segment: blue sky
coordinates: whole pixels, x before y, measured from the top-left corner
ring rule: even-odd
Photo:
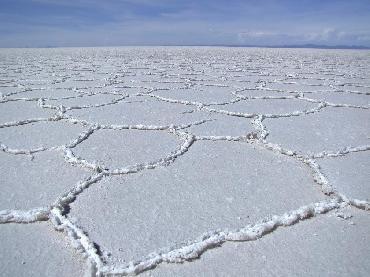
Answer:
[[[227,0],[190,0],[184,1],[172,0],[12,0],[0,0],[0,47],[77,46],[151,45],[219,45],[275,45],[298,44],[355,45],[370,46],[370,0]]]

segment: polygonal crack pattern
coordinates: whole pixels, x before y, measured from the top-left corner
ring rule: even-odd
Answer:
[[[18,155],[10,155],[6,153],[0,152],[1,192],[0,205],[0,209],[19,209],[23,210],[41,206],[42,207],[50,205],[56,198],[70,188],[75,183],[88,177],[91,173],[81,168],[74,167],[63,160],[63,155],[55,151],[48,151],[39,153],[33,157]]]
[[[319,160],[318,163],[320,165],[323,172],[336,186],[340,191],[352,198],[361,198],[370,201],[370,187],[369,183],[370,177],[370,161],[368,152],[356,152],[341,156],[335,158],[327,157]]]
[[[328,271],[338,276],[353,275],[360,276],[369,271],[369,242],[366,237],[360,245],[356,238],[365,236],[370,203],[368,167],[370,145],[369,132],[370,57],[367,51],[223,48],[127,47],[122,48],[30,49],[0,49],[0,195],[1,274],[19,276],[81,276],[83,270],[91,276],[122,276],[142,273],[163,276],[202,275],[205,267],[209,277],[220,271],[224,275],[242,275],[248,270],[249,275],[304,275],[326,260]],[[313,259],[305,260],[298,248],[313,250]],[[65,252],[63,238],[68,238],[74,253]],[[297,272],[286,270],[286,260],[292,260]],[[86,260],[82,270],[80,259],[74,259],[73,254]],[[344,254],[344,248],[358,256]],[[321,257],[328,250],[334,255]],[[48,228],[52,224],[59,234]],[[199,258],[196,262],[179,265]]]
[[[354,147],[369,144],[370,132],[370,110],[347,108],[346,110],[330,107],[318,113],[310,114],[304,117],[292,118],[266,119],[266,126],[270,133],[267,139],[269,141],[278,143],[284,147],[305,153],[312,154],[324,151],[334,151],[349,147]]]
[[[316,274],[326,276],[366,276],[370,270],[370,265],[367,261],[370,244],[367,227],[370,223],[370,218],[366,212],[352,209],[348,212],[354,216],[349,220],[339,219],[335,216],[324,218],[319,217],[295,226],[288,230],[278,230],[261,241],[255,241],[248,243],[225,244],[221,249],[208,251],[198,260],[178,266],[171,264],[161,266],[156,270],[143,273],[143,276],[150,277],[170,276],[172,277],[201,276],[206,272],[211,276],[217,276],[226,271],[228,276],[244,276],[248,271],[248,276],[315,276]],[[308,254],[306,249],[310,249]],[[281,266],[288,263],[289,265]]]
[[[316,189],[308,169],[296,160],[266,150],[262,148],[236,142],[210,141],[203,141],[195,144],[184,157],[170,166],[123,177],[105,178],[100,185],[92,188],[71,205],[71,216],[78,218],[80,223],[89,231],[91,238],[99,244],[101,248],[112,253],[110,258],[113,262],[137,260],[154,251],[186,241],[194,235],[199,236],[207,231],[225,228],[235,229],[240,228],[272,214],[279,214],[311,202],[323,200],[323,195]],[[94,203],[99,206],[100,212],[90,208]],[[299,190],[296,189],[297,183],[301,185]],[[290,174],[293,167],[295,174]]]
[[[157,160],[169,153],[180,145],[180,140],[175,136],[163,131],[159,131],[155,130],[151,131],[137,130],[111,130],[100,130],[95,133],[85,141],[76,147],[75,154],[87,160],[93,161],[102,164],[104,168],[115,169],[126,167],[131,165],[143,163]]]

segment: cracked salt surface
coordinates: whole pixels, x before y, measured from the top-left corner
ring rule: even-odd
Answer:
[[[202,276],[206,273],[210,276],[223,276],[222,272],[227,272],[227,276],[281,276],[352,276],[367,276],[370,270],[370,265],[368,261],[368,253],[370,245],[369,230],[370,218],[366,212],[351,209],[350,212],[353,216],[352,220],[355,225],[350,224],[348,220],[339,219],[331,214],[315,218],[286,230],[278,230],[261,240],[247,243],[226,243],[222,248],[208,251],[198,260],[178,266],[170,264],[164,265],[153,271],[145,272],[142,276]]]
[[[266,97],[291,97],[295,95],[298,95],[298,93],[293,93],[289,91],[278,91],[261,88],[248,87],[244,87],[240,89],[239,89],[235,92],[232,93],[239,95],[243,97],[252,99],[257,98],[255,99]]]
[[[66,99],[56,100],[52,100],[51,99],[50,104],[56,106],[62,105],[73,109],[90,108],[95,106],[96,105],[107,105],[116,101],[118,101],[125,98],[125,97],[121,95],[107,94],[96,94],[88,95],[90,94],[84,95],[83,93],[82,97],[74,98],[76,97]]]
[[[343,93],[334,92],[336,91],[330,92],[324,92],[316,91],[311,93],[304,96],[311,98],[312,98],[337,104],[347,103],[348,104],[360,106],[369,107],[370,103],[370,100],[368,95],[354,94],[342,92]]]
[[[0,126],[2,123],[19,121],[23,119],[36,118],[46,118],[50,117],[53,113],[52,111],[40,109],[37,104],[37,102],[32,101],[22,101],[2,102],[0,97]]]
[[[75,154],[89,161],[96,161],[111,169],[116,168],[124,168],[122,167],[159,159],[177,149],[180,144],[179,139],[174,135],[164,132],[153,130],[154,131],[134,130],[111,130],[100,130],[91,135],[87,140],[79,144],[74,150]]]
[[[69,143],[73,139],[80,133],[84,131],[84,127],[77,124],[71,124],[61,121],[54,121],[48,122],[42,121],[29,124],[4,128],[0,128],[0,142],[12,149],[34,149],[43,147],[48,148],[55,147]]]
[[[218,104],[227,103],[231,101],[234,97],[231,93],[233,89],[221,87],[210,86],[202,89],[190,87],[188,89],[162,90],[156,91],[155,94],[162,97],[169,98],[173,98],[187,101],[200,102],[208,105],[217,103]],[[213,101],[213,99],[217,99],[217,102]]]
[[[264,149],[236,142],[198,142],[180,159],[170,166],[129,176],[103,180],[99,185],[90,189],[71,205],[71,216],[76,217],[102,249],[112,252],[111,258],[114,262],[136,260],[157,249],[185,242],[194,235],[199,236],[209,230],[228,228],[239,228],[272,214],[279,214],[311,202],[316,202],[324,198],[316,188],[308,169],[292,158],[280,156]],[[282,175],[288,175],[293,168],[295,172],[287,179],[275,178],[274,173],[277,169]],[[100,213],[88,208],[94,203],[99,203]],[[295,189],[298,183],[302,185],[299,190]],[[103,187],[104,195],[99,193]],[[286,193],[291,197],[286,199]],[[106,232],[112,233],[107,237]],[[225,159],[229,154],[231,158]]]
[[[220,115],[216,114],[208,115],[209,121],[202,124],[189,126],[186,130],[198,136],[245,136],[251,134],[255,132],[255,130],[252,125],[249,121],[243,118],[237,117],[227,117]]]
[[[87,177],[91,174],[84,169],[71,166],[63,160],[63,155],[54,151],[47,151],[45,152],[37,153],[33,159],[29,156],[15,155],[0,152],[1,191],[0,204],[0,210],[13,209],[30,209],[35,207],[48,206],[53,203],[56,198],[70,188],[70,186]]]
[[[52,87],[46,86],[45,87],[35,88],[34,87],[25,89],[24,91],[11,95],[10,99],[23,99],[46,98],[50,99],[50,101],[58,99],[71,98],[76,99],[76,97],[81,95],[78,91],[71,89],[56,89]]]
[[[250,114],[289,114],[296,111],[303,111],[311,109],[317,106],[313,103],[305,102],[295,99],[272,99],[266,102],[265,99],[252,99],[248,101],[241,101],[236,103],[230,104],[220,107],[220,109],[232,112]],[[211,107],[215,109],[219,109],[217,107],[213,106]]]
[[[369,177],[367,172],[369,157],[369,85],[370,59],[367,51],[171,47],[126,47],[118,48],[0,49],[0,223],[0,274],[8,276],[121,276],[136,274],[164,276],[222,275],[235,276],[245,275],[258,276],[284,275],[315,276],[322,274],[337,276],[366,276],[369,271]]]
[[[354,108],[341,109],[333,107],[328,107],[318,113],[310,114],[303,117],[290,118],[266,119],[265,124],[270,133],[267,140],[277,143],[287,148],[307,153],[314,153],[326,150],[332,151],[339,150],[348,146],[354,147],[369,144],[370,128],[370,109],[352,109]]]
[[[335,184],[338,190],[352,198],[361,198],[370,201],[370,187],[369,183],[370,177],[370,161],[368,152],[357,152],[334,158],[329,157],[321,159],[318,162],[321,167],[323,172],[331,182]]]
[[[183,112],[188,110],[188,108],[180,104],[169,105],[165,103],[142,97],[133,97],[127,98],[126,102],[122,102],[112,106],[105,106],[96,108],[92,114],[91,109],[75,110],[68,112],[72,117],[102,124],[127,124],[134,125],[138,124],[153,125],[169,125],[173,124],[175,125],[186,124],[203,119],[198,113],[188,114],[184,114]]]

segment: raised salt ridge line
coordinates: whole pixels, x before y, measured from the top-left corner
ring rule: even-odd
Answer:
[[[238,93],[246,90],[248,89],[244,89],[236,92],[230,92],[234,95],[240,100],[247,100],[260,99],[264,100],[281,99],[297,99],[299,96],[298,92],[296,95],[290,96],[254,96],[245,96]]]
[[[265,125],[263,124],[264,116],[260,115],[256,117],[251,121],[253,127],[256,129],[260,141],[264,142],[269,133]]]
[[[219,141],[241,141],[252,142],[257,139],[257,134],[255,133],[250,133],[244,136],[195,136],[195,139],[198,140],[202,140]]]
[[[262,141],[262,146],[270,150],[275,151],[282,154],[294,157],[308,166],[312,170],[312,174],[315,182],[320,186],[322,192],[327,195],[341,200],[348,204],[360,209],[366,210],[370,210],[370,202],[366,200],[354,199],[350,199],[345,195],[337,191],[337,189],[331,184],[329,182],[326,176],[322,172],[320,167],[314,158],[298,154],[293,151],[284,148],[279,145]],[[323,152],[325,153],[320,153],[318,158],[326,157],[337,157],[345,155],[349,153],[369,150],[370,148],[369,146],[362,146],[353,148],[349,147],[345,149],[338,152],[333,153]]]
[[[81,143],[85,140],[89,138],[89,136],[93,134],[95,131],[99,129],[99,126],[95,125],[93,126],[92,126],[87,130],[79,135],[78,138],[77,138],[65,146],[68,148],[73,148],[77,146],[77,145]]]
[[[325,103],[320,103],[318,106],[308,110],[299,111],[295,111],[290,113],[278,114],[264,114],[262,115],[266,118],[275,118],[290,117],[299,116],[314,113],[318,112],[322,109],[327,106]]]
[[[132,130],[149,130],[147,131],[154,130],[158,130],[181,129],[185,129],[192,126],[196,125],[200,125],[207,122],[212,121],[212,119],[205,119],[192,122],[184,124],[177,125],[173,124],[167,125],[158,125],[136,124],[132,125],[116,124],[102,124],[90,122],[86,120],[78,119],[71,116],[62,116],[61,119],[62,119],[69,122],[73,124],[78,123],[84,126],[93,126],[93,128],[100,129],[125,130],[123,129]]]
[[[320,167],[315,160],[307,156],[302,155],[288,149],[286,149],[277,144],[272,143],[268,143],[262,140],[260,143],[264,148],[280,153],[280,154],[293,157],[307,165],[311,169],[313,178],[315,182],[319,185],[322,192],[327,195],[332,195],[336,197],[342,198],[337,192],[333,186],[331,185],[326,177],[322,172]]]
[[[213,112],[226,115],[240,117],[249,118],[253,118],[257,116],[259,115],[254,113],[252,114],[245,113],[239,112],[235,112],[224,110],[221,109],[221,110],[205,107],[201,109],[208,111],[209,112]]]
[[[81,167],[89,169],[99,173],[104,171],[109,174],[117,175],[135,173],[140,171],[144,169],[152,169],[158,166],[164,166],[174,162],[176,158],[182,155],[187,152],[190,147],[196,139],[196,136],[186,133],[181,133],[179,128],[177,129],[168,129],[179,136],[184,142],[174,151],[165,157],[151,162],[146,163],[142,163],[136,164],[122,168],[116,169],[110,169],[103,165],[94,162],[90,162],[80,157],[76,156],[73,152],[71,148],[77,145],[87,138],[95,131],[99,129],[97,126],[93,126],[88,130],[84,133],[80,135],[77,139],[70,144],[72,146],[64,146],[63,148],[65,160],[73,165],[77,165]]]
[[[183,144],[179,146],[179,148],[171,153],[167,156],[165,157],[152,162],[146,163],[137,164],[123,168],[120,169],[108,170],[109,174],[113,175],[117,175],[126,174],[136,173],[145,169],[153,169],[159,166],[166,166],[172,163],[179,157],[187,152],[191,146],[196,140],[195,136],[190,134],[185,133],[183,134],[179,134],[182,138],[184,140]]]
[[[329,106],[340,107],[348,107],[361,108],[367,109],[367,107],[358,106],[343,104],[332,104],[324,101],[320,101],[312,99],[301,97],[295,97],[289,98],[291,97],[281,98],[272,97],[250,98],[253,99],[262,99],[266,100],[279,99],[296,99],[303,100],[314,103],[318,103],[317,107],[308,110],[298,111],[294,111],[289,113],[277,114],[267,114],[247,113],[227,111],[228,110],[210,108],[205,103],[197,102],[167,98],[152,94],[138,94],[141,96],[149,96],[154,98],[158,100],[170,103],[175,103],[179,104],[196,106],[200,110],[222,114],[232,116],[248,118],[252,118],[263,115],[266,118],[275,118],[288,117],[299,116],[312,113],[318,112],[325,107]],[[222,105],[230,104],[237,102],[233,100],[232,101],[223,103]]]
[[[22,149],[12,148],[7,145],[3,144],[0,140],[0,150],[6,153],[10,154],[19,155],[19,154],[30,155],[40,152],[50,150],[57,150],[64,149],[65,146],[64,144],[60,145],[45,147],[47,146],[41,146],[36,148],[28,149]],[[7,123],[4,124],[8,125],[4,128],[8,128],[18,126],[26,125],[34,123],[42,122],[46,122],[50,121],[55,122],[69,122],[64,120],[63,121],[63,117],[57,117],[55,118],[51,118],[43,120],[27,120],[19,122],[14,122],[11,126]],[[71,146],[72,146],[81,142],[81,140],[82,140],[86,139],[89,134],[90,129],[89,129],[78,137],[78,138],[65,145]]]
[[[74,201],[75,201],[76,197],[91,185],[100,181],[107,173],[103,172],[91,176],[86,179],[87,180],[80,181],[71,189],[62,195],[53,203],[52,207],[55,207],[64,212],[69,210],[69,204],[70,204]]]
[[[321,189],[324,194],[329,195],[338,195],[336,191],[332,185],[329,182],[325,175],[321,172],[321,168],[320,167],[315,160],[311,159],[303,159],[303,162],[309,166],[312,169],[313,173],[313,177],[315,182],[321,186]]]
[[[56,229],[61,231],[65,231],[70,239],[74,248],[75,248],[83,253],[92,265],[93,269],[98,268],[98,269],[102,267],[103,263],[93,242],[91,242],[87,235],[86,235],[84,231],[75,225],[64,216],[63,217],[62,211],[57,208],[53,208],[50,212],[51,221],[52,221]],[[98,276],[98,274],[95,275]]]
[[[339,107],[357,108],[360,109],[369,109],[369,107],[367,106],[354,105],[350,104],[340,103],[334,103],[326,101],[314,99],[312,98],[310,98],[299,96],[298,95],[297,99],[309,102],[316,103],[322,103],[326,105],[324,106]]]
[[[45,118],[36,118],[32,119],[28,119],[19,121],[9,122],[4,123],[0,124],[0,128],[5,128],[15,126],[17,126],[29,124],[37,122],[45,121],[49,121],[51,119]]]
[[[125,130],[123,129],[131,130],[135,130],[133,129],[140,130],[168,130],[172,129],[177,130],[185,129],[191,127],[191,126],[200,125],[207,122],[212,121],[212,119],[205,119],[186,124],[176,125],[170,124],[172,125],[159,125],[161,126],[155,125],[145,125],[141,124],[133,125],[97,125],[102,129]]]
[[[75,165],[92,170],[97,172],[101,172],[104,170],[104,166],[102,169],[102,166],[95,163],[91,163],[79,157],[76,157],[70,148],[65,147],[64,149],[64,153],[65,161],[73,165]]]
[[[14,149],[10,148],[4,144],[3,145],[0,141],[0,150],[6,153],[11,154],[16,154],[14,155],[22,154],[29,155],[40,152],[45,151],[51,148],[41,147],[33,149]]]
[[[370,211],[370,201],[355,199],[350,199],[342,195],[342,198],[349,204],[357,208],[362,209],[368,211]]]
[[[66,111],[78,109],[82,109],[95,108],[107,106],[113,105],[121,102],[129,96],[127,95],[126,95],[119,98],[113,100],[109,102],[98,104],[85,105],[67,106],[65,108]]]
[[[332,210],[340,208],[343,203],[335,200],[330,200],[311,204],[279,216],[276,215],[259,223],[247,226],[235,231],[222,230],[224,231],[209,232],[197,240],[177,249],[172,249],[167,252],[151,253],[147,259],[139,261],[133,261],[124,266],[104,266],[98,270],[108,276],[122,275],[120,276],[136,275],[147,270],[152,269],[162,263],[181,263],[199,258],[205,251],[219,246],[228,241],[250,241],[260,239],[265,235],[272,232],[280,227],[287,227],[320,214],[326,213]]]
[[[9,223],[31,223],[39,221],[47,221],[49,218],[50,209],[49,211],[49,208],[40,207],[42,208],[37,208],[29,210],[4,210],[0,211],[0,224]]]
[[[334,152],[323,151],[319,153],[311,155],[312,158],[317,158],[332,157],[336,157],[343,156],[350,153],[357,152],[366,151],[370,150],[370,145],[362,145],[364,146],[352,147],[345,147],[345,148],[338,151]]]
[[[153,93],[149,93],[147,94],[136,94],[139,96],[147,96],[152,97],[158,100],[170,103],[174,103],[186,105],[191,105],[196,106],[199,108],[205,107],[204,106],[204,104],[200,102],[196,102],[184,100],[179,100],[175,99],[167,98],[152,94]]]

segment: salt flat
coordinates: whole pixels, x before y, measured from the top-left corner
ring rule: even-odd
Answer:
[[[370,154],[370,52],[361,50],[277,49],[195,47],[123,47],[109,48],[0,49],[0,271],[0,276],[124,276],[128,275],[163,276],[366,276],[370,273],[370,186],[369,182]]]

